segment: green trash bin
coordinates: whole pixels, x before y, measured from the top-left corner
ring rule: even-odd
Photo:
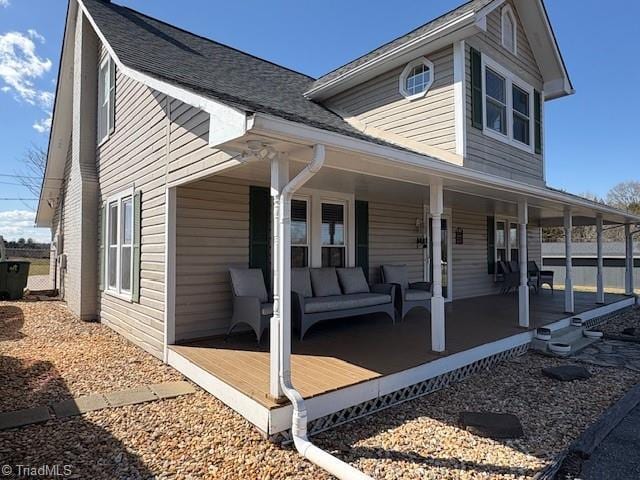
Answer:
[[[2,260],[0,263],[0,299],[17,300],[21,299],[24,295],[24,291],[27,285],[30,263],[29,261],[20,261]]]

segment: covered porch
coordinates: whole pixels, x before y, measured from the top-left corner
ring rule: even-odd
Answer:
[[[445,305],[447,351],[437,354],[424,346],[431,344],[430,313],[415,309],[400,323],[393,325],[385,315],[378,315],[340,319],[319,324],[313,327],[302,342],[295,335],[292,339],[292,370],[293,382],[305,399],[311,398],[364,382],[395,374],[452,355],[531,331],[538,327],[555,324],[568,317],[564,312],[564,299],[561,292],[554,294],[547,290],[531,297],[531,325],[529,329],[520,328],[513,320],[517,318],[518,304],[516,295],[496,295],[457,300]],[[228,338],[219,336],[172,345],[171,349],[240,391],[270,410],[282,405],[269,396],[269,343],[266,337],[258,344],[251,331]],[[587,314],[586,319],[597,313],[608,312],[619,302],[628,303],[624,295],[606,294],[605,305],[597,305],[593,293],[576,292],[576,314]]]
[[[566,291],[533,293],[527,273],[529,260],[541,266],[540,250],[542,225],[563,225],[567,234],[567,258],[571,259],[571,225],[594,223],[600,232],[606,224],[630,224],[633,219],[616,210],[548,189],[492,177],[422,156],[392,159],[343,145],[304,144],[284,138],[267,142],[253,138],[233,142],[233,158],[168,187],[166,360],[236,410],[270,436],[291,428],[291,407],[284,395],[295,388],[305,400],[308,418],[318,419],[441,377],[452,378],[510,354],[522,353],[533,337],[533,329],[543,325],[562,329],[576,312],[591,319],[633,304],[634,297],[606,296],[601,287],[596,294],[582,294],[571,289],[571,269],[567,268]],[[408,282],[430,282],[429,310],[416,310],[392,324],[390,317],[370,315],[325,321],[313,327],[304,341],[297,340],[292,327],[291,267],[360,267],[371,286],[383,282],[379,271],[383,265],[404,265]],[[261,270],[266,292],[259,304],[265,307],[268,331],[259,345],[253,335],[240,332],[224,340],[235,307],[229,272],[231,268]],[[507,260],[518,273],[515,292],[500,296],[498,260]]]

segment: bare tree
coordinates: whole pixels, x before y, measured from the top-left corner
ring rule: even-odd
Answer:
[[[607,193],[607,204],[625,210],[635,213],[640,213],[640,181],[628,181],[617,184]]]
[[[47,153],[45,149],[39,146],[32,144],[26,151],[22,159],[22,168],[15,172],[16,178],[22,186],[24,186],[35,198],[39,198],[42,185],[42,181],[45,173]],[[33,209],[32,205],[25,204],[29,209]]]

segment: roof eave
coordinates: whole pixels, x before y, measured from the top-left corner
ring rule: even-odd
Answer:
[[[52,170],[59,169],[62,160],[62,169],[64,169],[65,154],[61,159],[59,154],[61,149],[66,141],[63,132],[67,131],[68,127],[64,122],[67,118],[60,113],[65,104],[68,108],[70,82],[63,81],[63,75],[70,70],[68,44],[73,44],[74,30],[69,22],[76,16],[78,6],[76,0],[69,0],[67,11],[60,57],[52,117],[52,123],[49,137],[45,168],[36,213],[35,226],[41,228],[51,227],[54,212],[54,208],[51,203],[52,197],[57,197],[62,183],[54,177],[54,181],[59,185],[48,185],[52,183],[51,174]]]
[[[571,207],[587,209],[595,213],[618,217],[625,220],[619,223],[640,224],[640,216],[564,192],[544,187],[527,184],[502,177],[473,170],[436,159],[428,156],[374,143],[287,120],[267,114],[255,113],[247,118],[247,133],[312,145],[320,142],[330,148],[348,150],[385,159],[392,162],[400,162],[404,165],[428,168],[435,175],[440,175],[444,178],[458,179],[473,184],[486,185],[541,198],[545,200]]]
[[[380,72],[388,70],[409,61],[419,55],[424,55],[457,41],[483,31],[482,25],[474,11],[469,11],[439,27],[392,49],[385,53],[351,69],[331,80],[310,89],[304,93],[305,97],[313,100],[320,101],[361,82],[365,79],[376,75]]]

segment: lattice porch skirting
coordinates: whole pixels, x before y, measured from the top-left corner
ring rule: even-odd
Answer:
[[[444,388],[452,384],[462,381],[470,376],[494,366],[498,362],[520,356],[526,353],[529,347],[527,343],[482,359],[461,367],[396,391],[344,409],[326,416],[310,421],[308,428],[308,435],[314,435],[337,426],[423,396]],[[286,444],[292,441],[290,429],[268,437],[273,442]]]

